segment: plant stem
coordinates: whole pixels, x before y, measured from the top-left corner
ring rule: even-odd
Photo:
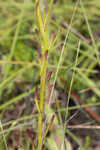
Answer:
[[[41,79],[40,83],[41,81],[40,86],[40,106],[39,104],[40,108],[40,112],[38,118],[38,150],[42,150],[42,131],[43,121],[42,123],[43,117],[43,109],[45,94],[45,85],[46,75],[47,61],[44,56],[42,60],[41,74],[40,75]]]

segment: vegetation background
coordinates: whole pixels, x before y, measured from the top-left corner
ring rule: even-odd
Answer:
[[[100,4],[100,0],[53,0],[55,1],[47,0],[36,1],[34,0],[0,0],[0,150],[42,150],[95,150],[100,149],[100,112],[99,108],[100,102],[100,58]],[[39,126],[39,119],[41,123]]]

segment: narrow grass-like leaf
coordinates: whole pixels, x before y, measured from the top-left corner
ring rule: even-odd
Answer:
[[[50,4],[49,5],[49,9],[45,19],[44,26],[45,32],[49,33],[48,32],[48,27],[50,20],[52,8],[53,2],[53,0],[51,0]]]
[[[2,125],[1,120],[0,122],[0,127],[3,134],[3,138],[6,150],[8,150],[8,148],[5,136]],[[2,141],[1,140],[1,142],[2,142]]]
[[[14,98],[5,103],[0,106],[0,110],[2,110],[6,108],[8,106],[15,103],[16,102],[27,96],[33,92],[34,90],[34,89],[33,87],[30,91],[29,89],[29,92],[25,92]]]

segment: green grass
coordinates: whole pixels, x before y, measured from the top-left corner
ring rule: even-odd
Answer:
[[[100,83],[99,76],[99,48],[100,46],[99,41],[100,39],[99,34],[100,24],[99,26],[100,8],[100,4],[99,0],[91,1],[83,0],[85,1],[79,0],[76,1],[68,0],[69,1],[61,0],[53,2],[49,0],[47,2],[40,1],[38,6],[38,1],[31,0],[22,2],[14,0],[1,0],[0,3],[0,71],[0,109],[1,113],[0,115],[1,121],[0,130],[1,128],[0,137],[0,149],[5,150],[5,149],[14,150],[16,147],[16,141],[14,135],[16,138],[16,129],[18,132],[18,143],[17,143],[19,150],[22,146],[22,150],[30,150],[31,146],[35,150],[51,150],[55,149],[66,150],[65,146],[70,150],[70,142],[65,134],[71,137],[75,143],[79,146],[81,150],[88,150],[89,144],[88,140],[85,140],[85,144],[83,146],[78,136],[77,136],[66,128],[66,121],[71,117],[70,113],[72,109],[80,109],[82,112],[84,107],[80,107],[75,101],[76,106],[69,106],[71,91],[75,91],[84,100],[85,106],[100,106],[99,102],[100,92],[99,88],[93,88],[91,87],[98,87]],[[59,102],[58,98],[55,94],[56,89],[60,89],[66,93],[66,106]],[[91,88],[92,94],[87,97],[86,92],[80,94],[79,91],[86,88]],[[23,109],[22,113],[16,114],[14,120],[9,118],[9,111],[11,116],[17,110]],[[34,139],[35,147],[33,146],[31,137],[27,133],[27,128],[29,128]],[[47,72],[53,72],[49,80],[47,76]],[[55,116],[53,122],[51,118],[53,115]],[[9,140],[12,140],[12,147],[10,144]],[[54,125],[58,129],[54,130]],[[56,145],[60,139],[60,144]],[[23,103],[23,107],[19,106]],[[32,103],[36,106],[34,108]],[[55,113],[57,110],[58,114]],[[50,87],[52,87],[51,92]]]

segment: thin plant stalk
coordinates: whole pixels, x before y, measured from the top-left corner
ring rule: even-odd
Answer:
[[[44,100],[45,96],[44,98],[45,94],[45,85],[46,73],[47,65],[47,61],[44,57],[43,60],[42,64],[43,63],[42,65],[41,72],[40,89],[40,103],[39,108],[40,106],[40,111],[38,119],[38,150],[41,150],[42,148],[42,131],[43,121],[42,123],[43,117],[43,110]]]
[[[47,65],[47,61],[48,53],[51,47],[50,43],[49,42],[50,40],[48,34],[49,34],[48,30],[49,20],[50,22],[50,17],[52,9],[53,0],[51,0],[47,14],[44,9],[43,13],[42,15],[41,10],[39,4],[39,0],[36,0],[36,11],[38,23],[40,36],[39,38],[40,38],[41,49],[41,53],[42,55],[40,59],[41,70],[40,71],[40,100],[39,107],[38,124],[38,150],[42,150],[42,145],[43,143],[42,138],[43,140],[42,136],[43,122],[43,115],[44,103],[45,95],[46,79]],[[54,44],[54,41],[53,42]]]
[[[43,20],[41,13],[41,11],[39,6],[39,2],[40,1],[36,0],[36,10],[38,22],[39,29],[40,33],[41,41],[41,52],[42,56],[40,62],[41,66],[40,77],[40,98],[39,109],[40,111],[38,117],[38,150],[42,150],[42,136],[43,120],[43,110],[45,95],[45,91],[46,77],[47,63],[48,47],[49,49],[48,38],[48,21],[47,17],[43,18],[46,20]],[[44,14],[47,14],[45,12],[44,10]],[[49,14],[48,12],[47,16]],[[43,15],[45,16],[47,15]],[[45,27],[44,25],[45,23]]]

